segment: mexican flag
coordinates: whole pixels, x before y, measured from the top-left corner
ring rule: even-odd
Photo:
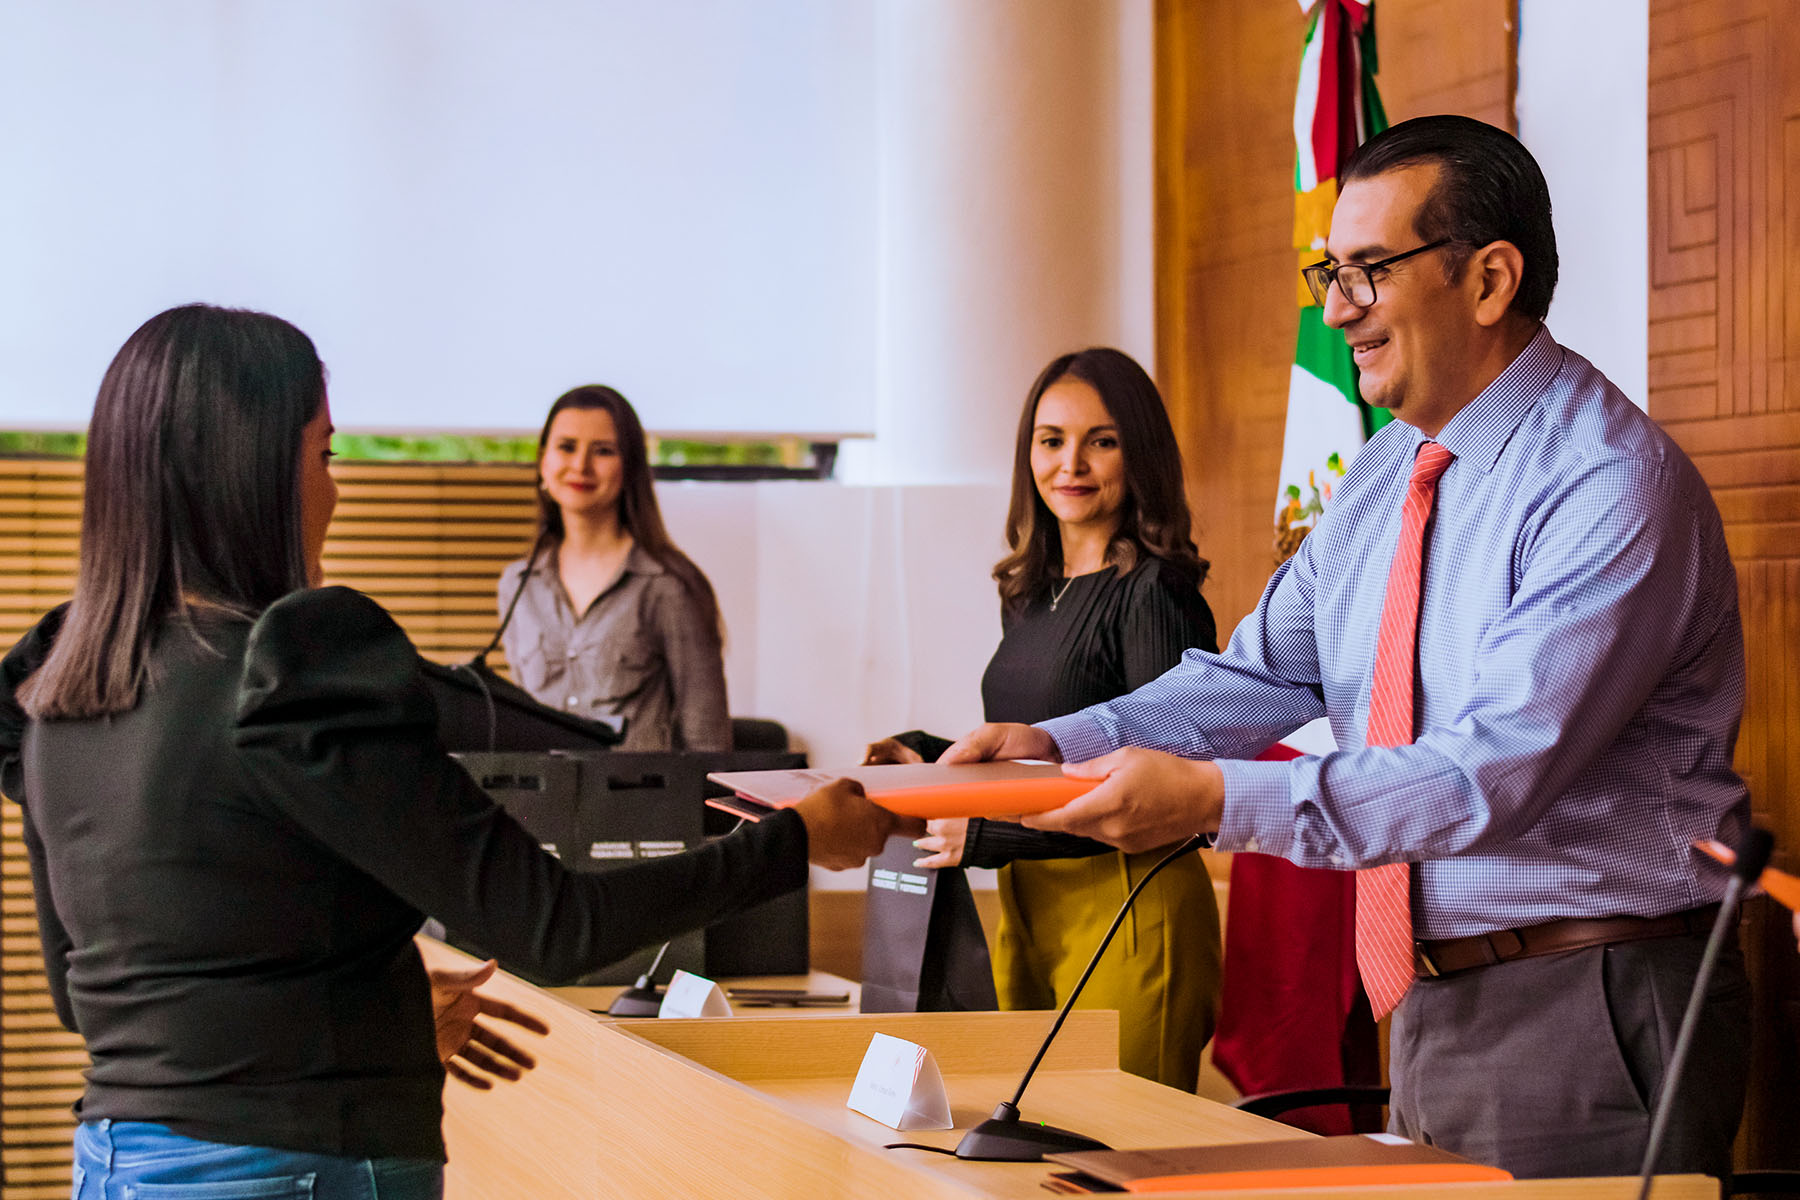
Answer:
[[[1225,942],[1226,971],[1213,1047],[1215,1065],[1245,1094],[1380,1081],[1379,1045],[1355,962],[1355,877],[1352,872],[1306,869],[1264,854],[1233,854]],[[1299,0],[1308,21],[1295,114],[1297,153],[1295,243],[1301,267],[1323,257],[1340,165],[1363,140],[1386,126],[1374,85],[1375,53],[1371,0]],[[1327,328],[1304,283],[1297,279],[1300,322],[1290,393],[1276,526],[1278,555],[1289,557],[1322,512],[1351,457],[1389,414],[1361,404],[1353,362],[1341,334]],[[1351,1113],[1336,1105],[1291,1114],[1285,1119],[1322,1134],[1352,1133]],[[1300,750],[1277,744],[1261,756],[1266,759],[1293,758]]]
[[[1296,183],[1294,242],[1302,268],[1323,257],[1341,164],[1360,143],[1387,126],[1374,81],[1376,56],[1371,0],[1298,0],[1309,17],[1295,105]],[[1330,499],[1330,492],[1357,449],[1390,417],[1363,404],[1357,394],[1356,371],[1342,335],[1324,325],[1322,308],[1314,304],[1304,281],[1296,279],[1300,318],[1288,408],[1276,513],[1278,555],[1285,560]]]

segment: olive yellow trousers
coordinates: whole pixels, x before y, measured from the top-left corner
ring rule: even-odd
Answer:
[[[1213,884],[1198,853],[1190,853],[1161,871],[1139,897],[1075,1007],[1118,1010],[1120,1017],[1120,1065],[1126,1071],[1190,1092],[1196,1088],[1201,1051],[1213,1030],[1221,976],[1221,931]],[[1001,913],[994,964],[999,1005],[1003,1009],[1051,1009],[1064,1003],[1129,891],[1169,850],[1130,855],[1117,852],[1079,859],[1022,860],[1001,868],[997,876]]]

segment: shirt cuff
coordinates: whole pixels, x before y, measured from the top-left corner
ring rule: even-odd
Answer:
[[[1084,762],[1110,753],[1121,745],[1111,737],[1102,725],[1084,713],[1079,712],[1037,723],[1036,727],[1049,733],[1065,763]]]
[[[1223,776],[1223,808],[1215,848],[1224,851],[1243,851],[1285,857],[1293,842],[1294,815],[1290,786],[1292,770],[1289,762],[1230,760],[1218,760],[1216,764]]]

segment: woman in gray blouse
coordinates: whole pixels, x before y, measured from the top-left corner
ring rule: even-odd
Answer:
[[[517,602],[502,641],[516,680],[542,703],[591,719],[624,718],[623,751],[730,749],[719,608],[709,580],[667,535],[654,493],[643,428],[631,406],[619,392],[602,384],[574,388],[554,401],[539,438],[539,536],[531,555],[504,568],[497,588],[501,613]]]

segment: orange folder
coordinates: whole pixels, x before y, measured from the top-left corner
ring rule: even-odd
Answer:
[[[1075,1168],[1092,1179],[1137,1195],[1181,1191],[1228,1191],[1273,1188],[1364,1187],[1508,1180],[1510,1173],[1392,1135],[1378,1134],[1130,1151],[1088,1151],[1048,1155],[1050,1161]]]
[[[1000,817],[1042,812],[1060,807],[1097,786],[1097,781],[1067,778],[1056,763],[988,762],[969,764],[890,764],[837,768],[814,768],[745,772],[714,772],[708,779],[732,790],[739,799],[770,809],[789,807],[814,789],[841,778],[858,780],[872,801],[898,814],[929,819],[973,817]]]

